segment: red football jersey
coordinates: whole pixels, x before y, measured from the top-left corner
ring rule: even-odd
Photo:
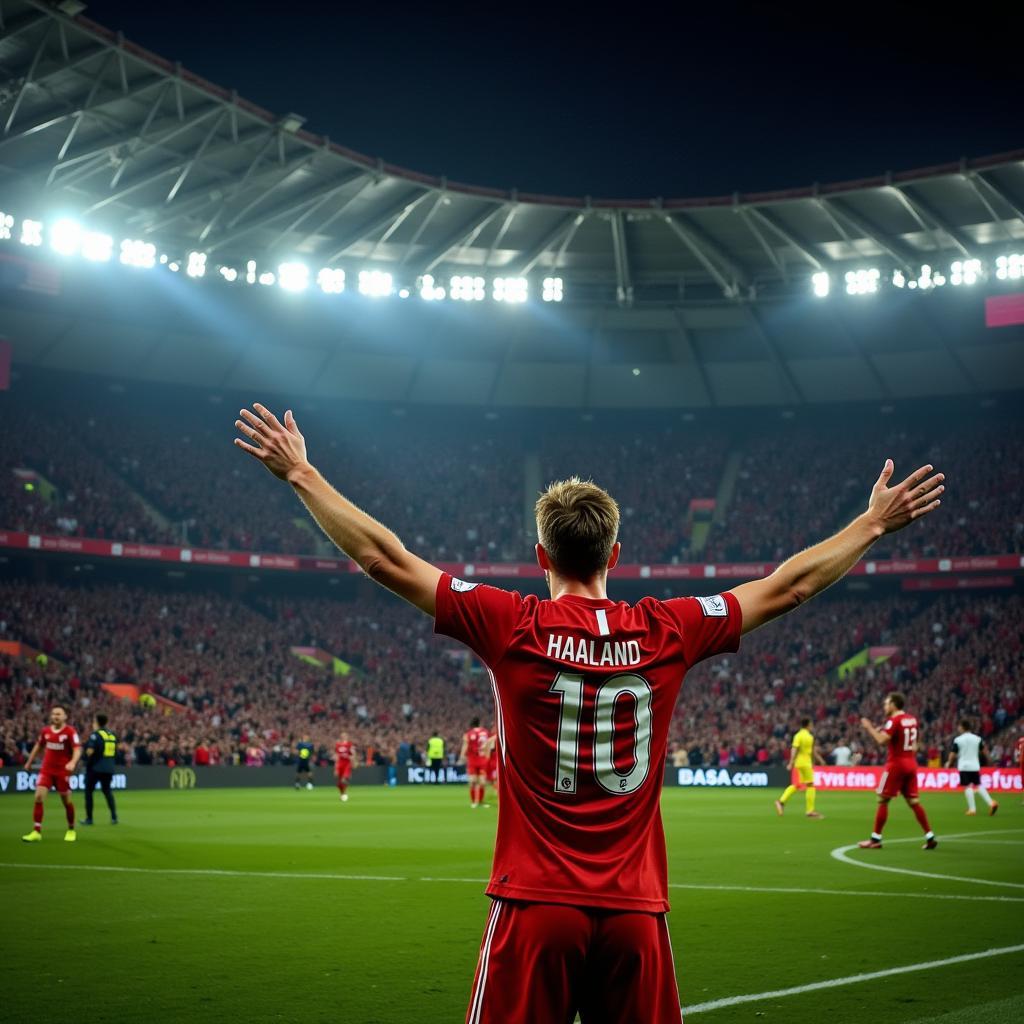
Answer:
[[[487,758],[486,745],[489,738],[489,733],[487,729],[483,727],[475,727],[470,729],[465,733],[464,738],[466,742],[467,758],[480,759]]]
[[[882,729],[890,738],[887,750],[887,764],[916,765],[916,749],[918,737],[918,723],[915,717],[902,711],[898,711],[892,717],[888,719]]]
[[[335,753],[336,761],[350,762],[354,755],[354,744],[350,741],[340,741],[335,744]]]
[[[742,613],[732,595],[666,600],[644,598],[636,605],[567,595],[555,601],[464,582],[443,573],[437,588],[435,631],[465,643],[480,657],[489,672],[495,702],[502,791],[489,895],[514,899],[651,912],[667,911],[667,866],[660,800],[670,720],[686,669],[704,658],[738,648]]]
[[[72,725],[66,724],[58,731],[48,725],[42,729],[38,741],[43,751],[42,771],[51,772],[66,772],[67,764],[71,758],[75,747],[80,746],[79,735]]]

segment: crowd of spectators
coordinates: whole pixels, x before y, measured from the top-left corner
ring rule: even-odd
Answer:
[[[121,738],[120,759],[136,764],[291,763],[296,741],[309,734],[325,760],[341,730],[353,737],[365,762],[385,764],[409,760],[436,729],[455,751],[471,717],[492,721],[493,709],[486,674],[459,645],[433,635],[430,620],[385,595],[353,602],[313,598],[272,598],[250,604],[209,592],[173,592],[125,586],[78,587],[0,582],[0,640],[19,640],[44,653],[43,660],[0,656],[0,760],[16,765],[34,740],[51,702],[68,703],[73,723],[83,730],[101,708]],[[923,725],[924,743],[946,749],[962,714],[973,718],[1001,761],[1012,754],[1011,728],[1022,711],[1019,683],[1024,666],[1021,597],[955,594],[938,597],[824,598],[746,639],[739,653],[718,658],[694,669],[687,678],[669,732],[676,760],[695,765],[784,763],[795,724],[803,714],[811,715],[822,750],[848,744],[870,761],[879,756],[858,727],[861,714],[879,720],[884,693],[901,688]],[[835,669],[854,654],[873,644],[896,647],[896,655],[839,679]],[[149,708],[111,696],[101,684],[126,681],[174,702]],[[347,676],[301,661],[291,647],[319,647],[354,666]]]
[[[805,414],[795,421],[736,416],[717,424],[635,423],[620,414],[546,428],[540,420],[516,431],[501,420],[455,420],[422,412],[397,417],[381,409],[357,417],[297,411],[315,462],[344,493],[396,530],[408,546],[431,560],[469,563],[531,560],[534,538],[528,510],[536,488],[571,474],[593,479],[616,496],[622,511],[621,538],[626,562],[712,561],[776,561],[825,536],[862,509],[885,456],[895,459],[897,478],[928,461],[947,473],[943,514],[930,519],[928,528],[885,537],[874,549],[879,558],[1024,552],[1024,428],[1019,419],[985,414],[922,423],[909,413],[881,415],[851,425]],[[92,391],[46,399],[18,392],[0,397],[0,425],[6,441],[0,457],[0,528],[217,548],[322,555],[332,550],[291,493],[231,446],[234,406],[209,393],[183,409],[147,395],[141,384],[128,396]],[[703,545],[695,540],[692,499],[715,499],[739,459],[735,482]],[[36,472],[57,489],[27,483],[14,470]]]

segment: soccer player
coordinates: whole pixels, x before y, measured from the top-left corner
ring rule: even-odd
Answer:
[[[446,782],[445,769],[445,741],[442,737],[439,730],[435,729],[428,739],[426,746],[426,760],[433,774],[433,780],[436,785]]]
[[[806,717],[801,720],[801,727],[794,735],[787,769],[791,772],[795,769],[799,784],[791,783],[784,791],[780,798],[775,801],[775,808],[779,816],[783,815],[786,803],[799,788],[805,789],[805,809],[806,817],[820,819],[824,816],[815,810],[815,790],[813,768],[814,763],[822,765],[826,763],[815,748],[815,739],[810,730],[811,719]]]
[[[894,691],[886,696],[882,706],[888,719],[880,730],[866,718],[861,718],[861,724],[877,743],[887,748],[887,761],[877,792],[879,798],[874,825],[870,838],[859,843],[860,848],[882,849],[882,832],[888,816],[888,804],[893,797],[902,794],[925,833],[925,841],[922,848],[928,850],[935,849],[938,844],[918,795],[916,752],[918,748],[919,731],[917,719],[904,711],[905,700],[902,694]]]
[[[100,713],[94,718],[94,730],[87,740],[85,750],[86,768],[85,791],[85,801],[86,817],[82,820],[83,825],[93,826],[93,811],[94,791],[97,783],[101,788],[111,816],[111,824],[118,824],[115,800],[112,790],[112,783],[117,745],[117,735],[106,728],[108,721],[107,715]]]
[[[797,607],[845,575],[878,538],[930,513],[939,504],[943,476],[923,467],[892,488],[893,464],[887,459],[864,512],[837,534],[787,560],[772,574],[724,593],[700,598],[644,599],[633,606],[607,598],[607,576],[620,558],[618,505],[605,490],[577,479],[552,484],[537,502],[538,561],[545,574],[550,600],[456,579],[408,551],[397,536],[336,491],[308,461],[305,442],[290,410],[281,421],[263,405],[241,411],[234,443],[291,486],[326,534],[373,579],[434,618],[436,631],[467,644],[488,668],[495,701],[502,790],[492,873],[486,892],[492,898],[467,1015],[468,1024],[562,1024],[579,1011],[583,1020],[681,1022],[667,923],[667,861],[659,806],[670,719],[686,669],[705,658],[738,648],[740,636]]]
[[[474,717],[470,723],[470,727],[463,737],[459,760],[467,765],[467,774],[470,793],[470,807],[475,810],[484,801],[487,773],[489,733],[485,727],[481,727],[479,717]]]
[[[984,744],[983,738],[971,731],[970,722],[966,719],[962,719],[959,724],[960,732],[953,742],[954,749],[950,752],[946,762],[946,768],[952,767],[954,759],[956,760],[960,784],[964,789],[968,809],[965,813],[969,816],[976,816],[975,791],[979,792],[989,809],[989,817],[997,813],[999,805],[990,795],[980,779],[981,755]]]
[[[355,744],[350,741],[348,732],[342,732],[339,740],[335,745],[335,770],[337,787],[339,791],[341,802],[348,802],[347,790],[351,780],[353,764],[356,754]]]
[[[55,787],[65,807],[67,826],[64,838],[66,842],[74,842],[77,838],[75,828],[75,810],[69,791],[69,779],[76,769],[82,753],[82,748],[78,733],[67,721],[67,712],[62,706],[56,705],[51,709],[49,725],[43,728],[26,761],[24,768],[29,772],[38,753],[43,750],[43,759],[35,791],[33,810],[34,829],[22,837],[23,842],[37,842],[42,840],[42,823],[44,815],[44,800],[51,786]]]
[[[300,789],[304,783],[306,790],[313,790],[312,773],[312,768],[315,750],[309,734],[304,734],[302,740],[296,745],[297,759],[297,766],[295,782],[295,788]]]

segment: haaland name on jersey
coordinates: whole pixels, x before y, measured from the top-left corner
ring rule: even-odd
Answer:
[[[549,634],[547,656],[556,659],[593,667],[610,667],[633,666],[640,664],[642,657],[638,640],[621,641],[604,641],[599,644],[596,640],[576,639],[570,636]]]

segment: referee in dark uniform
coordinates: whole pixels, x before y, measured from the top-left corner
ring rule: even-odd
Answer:
[[[93,825],[93,798],[96,785],[100,786],[110,811],[112,824],[118,823],[115,801],[112,789],[112,778],[115,767],[115,756],[117,745],[117,736],[107,728],[108,717],[102,713],[97,715],[94,721],[94,730],[87,740],[85,752],[86,767],[85,790],[85,801],[86,817],[82,820],[83,825]]]

